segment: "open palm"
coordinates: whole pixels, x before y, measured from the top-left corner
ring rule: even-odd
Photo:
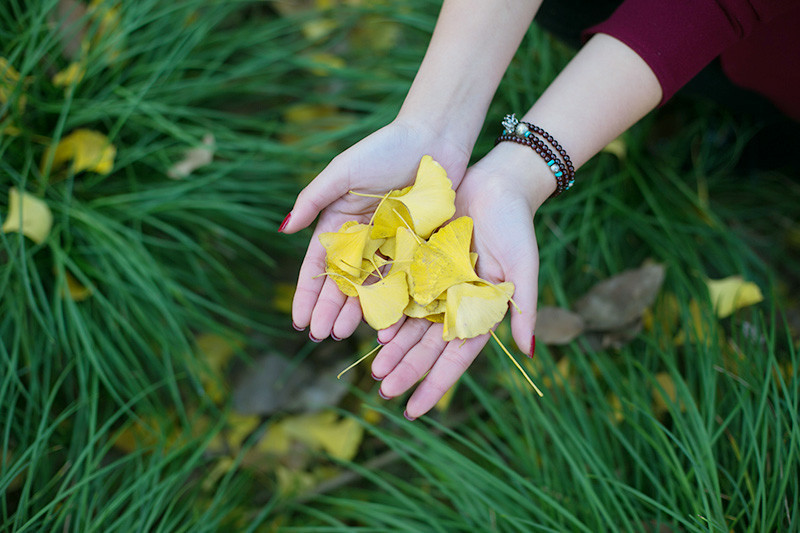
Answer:
[[[367,222],[377,206],[378,199],[349,194],[349,191],[381,196],[391,190],[402,188],[413,183],[419,162],[423,155],[429,154],[444,167],[456,185],[467,166],[468,151],[426,130],[420,130],[395,122],[379,130],[336,157],[299,195],[282,229],[285,233],[293,233],[307,227],[320,216],[299,273],[292,311],[293,323],[296,329],[310,327],[309,336],[317,342],[329,336],[339,340],[352,334],[363,316],[358,301],[343,295],[334,282],[321,276],[325,271],[325,250],[317,239],[320,233],[337,231],[344,222],[351,220]]]
[[[479,255],[477,271],[482,278],[493,283],[508,281],[515,283],[514,299],[519,309],[512,308],[511,323],[513,336],[518,346],[528,354],[533,348],[533,333],[537,295],[538,253],[532,219],[534,210],[527,196],[521,193],[520,183],[513,178],[489,170],[479,164],[467,171],[456,192],[456,216],[469,215],[474,221],[473,248]],[[427,412],[461,376],[488,341],[488,334],[466,340],[457,339],[446,343],[442,338],[442,324],[432,324],[425,319],[408,319],[392,332],[381,332],[380,339],[387,342],[372,364],[373,377],[383,380],[380,391],[383,397],[390,398],[404,393],[425,376],[408,401],[406,416],[413,419]]]

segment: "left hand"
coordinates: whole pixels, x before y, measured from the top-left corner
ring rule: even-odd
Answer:
[[[469,215],[474,221],[473,248],[479,255],[477,266],[477,275],[492,283],[509,281],[515,284],[514,300],[519,308],[510,307],[512,335],[519,349],[532,356],[538,285],[539,256],[533,222],[534,212],[555,188],[555,180],[544,162],[529,149],[510,143],[502,143],[483,159],[468,170],[456,191],[456,217]],[[391,398],[404,393],[425,376],[408,401],[405,415],[411,420],[429,411],[465,371],[488,341],[489,333],[465,341],[459,338],[446,343],[442,338],[442,326],[423,319],[409,319],[401,324],[392,338],[385,329],[379,338],[386,343],[371,365],[373,376],[382,380],[381,395]]]

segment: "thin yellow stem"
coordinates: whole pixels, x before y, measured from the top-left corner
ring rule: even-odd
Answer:
[[[505,347],[496,335],[494,331],[490,331],[491,335],[500,347],[513,363],[540,397],[544,396],[541,391],[533,382],[530,378],[525,371],[516,360]]]
[[[353,363],[337,375],[337,379],[340,379],[342,375],[344,375],[348,371],[359,364],[366,359],[372,355],[383,346],[379,344],[379,345]]]
[[[360,193],[350,190],[349,193],[358,196],[362,197],[375,198],[383,198],[387,195],[379,195],[364,193]]]
[[[399,217],[407,229],[409,230],[416,240],[418,244],[422,244],[424,242],[423,241],[410,226],[409,224],[401,214],[395,209],[391,210]]]
[[[372,215],[368,223],[368,225],[372,226],[374,222],[374,219],[378,211],[384,202],[388,197],[391,191],[389,192],[388,192],[384,195],[380,197],[381,199],[378,205],[372,214]],[[352,193],[357,195],[359,194],[357,193]],[[376,197],[378,196],[373,196]]]

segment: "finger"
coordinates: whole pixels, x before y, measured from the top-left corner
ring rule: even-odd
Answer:
[[[331,333],[331,337],[337,341],[348,337],[354,333],[362,318],[362,312],[358,298],[352,297],[348,297],[343,305],[339,314],[334,323]]]
[[[533,246],[529,252],[519,254],[512,265],[507,271],[506,279],[514,283],[515,289],[513,297],[516,306],[510,305],[510,319],[512,335],[519,349],[532,358],[535,347],[535,329],[538,288],[538,273],[539,267],[538,254],[534,236],[533,241]]]
[[[448,344],[442,338],[442,332],[443,328],[441,324],[432,324],[421,338],[402,358],[390,373],[383,380],[380,390],[383,397],[395,397],[405,392],[413,386],[429,371]]]
[[[379,352],[373,361],[372,366],[372,375],[377,379],[382,379],[388,375],[397,365],[408,351],[421,340],[424,335],[430,328],[430,324],[427,320],[421,319],[410,319],[405,321],[403,325],[393,339],[384,346]]]
[[[334,324],[339,315],[346,300],[347,296],[343,294],[334,281],[328,278],[324,283],[316,303],[312,312],[309,333],[311,340],[318,342],[326,338],[330,335]]]
[[[389,343],[396,335],[406,320],[406,315],[403,315],[395,324],[377,332],[378,343],[385,345]]]
[[[457,339],[449,342],[425,378],[416,389],[408,401],[405,416],[410,419],[414,419],[428,412],[456,382],[467,369],[477,356],[485,345],[489,337],[487,334],[464,341]]]
[[[300,192],[291,211],[279,229],[284,233],[294,233],[310,225],[323,209],[348,192],[350,188],[349,173],[337,157],[333,159],[323,171],[308,185]]]
[[[346,219],[343,215],[329,215],[325,213],[321,218],[310,240],[307,251],[299,271],[297,284],[292,305],[292,317],[295,328],[301,330],[310,325],[312,313],[315,307],[326,278],[323,275],[326,269],[325,257],[326,251],[319,239],[319,233],[337,230]]]

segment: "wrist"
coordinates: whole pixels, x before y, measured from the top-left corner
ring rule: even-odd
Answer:
[[[517,191],[528,203],[531,207],[532,211],[536,211],[556,190],[557,182],[546,162],[533,150],[526,146],[508,142],[501,142],[475,165],[488,175],[507,182],[507,186]]]

